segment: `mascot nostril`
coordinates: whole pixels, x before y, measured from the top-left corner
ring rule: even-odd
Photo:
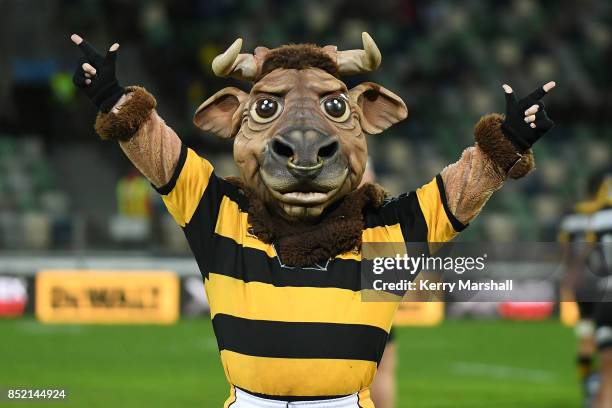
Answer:
[[[288,158],[287,165],[289,169],[298,170],[311,173],[329,164],[338,151],[338,144],[335,138],[313,129],[293,129],[274,139],[272,143],[272,149],[281,159]]]
[[[318,157],[322,159],[326,159],[329,160],[333,158],[339,150],[339,146],[338,142],[334,141],[332,141],[332,142],[320,148],[318,152]]]
[[[278,138],[271,141],[272,148],[269,151],[273,152],[283,160],[290,160],[294,155],[294,151],[292,147],[283,141]]]
[[[553,126],[540,100],[556,85],[552,81],[520,100],[506,84],[506,113],[483,116],[474,128],[475,144],[465,149],[458,161],[449,165],[418,190],[391,198],[377,184],[360,184],[368,158],[366,140],[407,117],[408,110],[400,97],[380,85],[366,81],[349,90],[340,77],[372,71],[380,65],[382,56],[369,34],[362,33],[363,49],[340,51],[334,46],[319,47],[311,44],[294,44],[271,49],[256,47],[254,54],[241,53],[242,39],[237,40],[212,62],[214,74],[247,80],[253,84],[248,93],[234,87],[223,88],[199,106],[193,119],[196,126],[221,138],[234,138],[234,156],[241,178],[218,178],[210,162],[183,144],[175,132],[157,115],[155,98],[141,87],[121,88],[115,76],[116,45],[103,57],[77,35],[72,37],[94,69],[86,72],[80,62],[73,80],[100,109],[95,128],[104,140],[117,140],[134,165],[152,182],[175,221],[182,227],[204,278],[223,366],[233,388],[226,405],[238,408],[255,404],[263,407],[286,406],[288,401],[312,400],[316,406],[331,406],[322,400],[334,397],[334,407],[372,407],[368,389],[376,371],[400,297],[392,302],[362,302],[362,293],[373,290],[361,278],[369,266],[363,261],[362,243],[422,242],[431,244],[451,241],[481,210],[489,198],[509,178],[520,178],[535,167],[531,146]]]

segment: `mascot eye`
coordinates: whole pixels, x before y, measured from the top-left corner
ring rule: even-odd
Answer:
[[[350,114],[350,110],[348,107],[346,100],[342,97],[337,95],[324,99],[321,104],[321,105],[324,112],[329,118],[337,122],[343,122],[347,120]]]
[[[270,122],[278,117],[282,110],[282,105],[276,100],[272,98],[266,97],[257,100],[252,106],[250,112],[252,118],[257,122],[262,123],[266,123]]]

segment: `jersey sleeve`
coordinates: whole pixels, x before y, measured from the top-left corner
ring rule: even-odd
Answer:
[[[197,212],[201,216],[197,217],[209,219],[209,224],[214,227],[218,213],[219,205],[222,197],[223,181],[216,176],[210,162],[196,154],[193,150],[182,145],[178,162],[170,181],[165,185],[156,189],[161,196],[166,208],[178,225],[184,228],[188,227]]]
[[[431,181],[415,191],[405,193],[387,200],[376,212],[368,216],[366,220],[366,228],[381,227],[388,231],[393,242],[403,241],[409,243],[427,242],[432,243],[443,243],[451,240],[467,226],[454,217],[448,206],[442,178],[438,175]],[[401,232],[396,234],[395,231]]]
[[[608,245],[612,240],[612,206],[607,206],[596,212],[592,217],[592,219],[589,225],[589,230],[587,234],[587,242],[597,242]]]
[[[435,243],[443,243],[451,240],[467,226],[462,223],[453,215],[448,206],[444,184],[441,176],[437,175],[436,177],[416,191],[420,210],[427,226],[427,241]]]

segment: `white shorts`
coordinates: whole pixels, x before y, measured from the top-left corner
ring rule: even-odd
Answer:
[[[343,397],[323,400],[314,400],[290,402],[278,400],[272,400],[259,397],[250,394],[240,389],[236,388],[235,393],[236,400],[229,404],[227,408],[285,408],[300,407],[323,408],[360,408],[358,403],[359,397],[355,394]]]

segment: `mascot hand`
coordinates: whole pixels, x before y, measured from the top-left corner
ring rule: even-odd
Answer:
[[[516,97],[511,87],[504,84],[503,87],[505,92],[506,106],[506,114],[505,119],[502,125],[502,130],[504,134],[521,153],[527,151],[534,144],[549,130],[554,126],[553,122],[547,115],[544,109],[544,104],[540,101],[551,89],[555,87],[555,82],[550,82],[539,88],[526,97],[517,101]]]
[[[84,55],[81,58],[73,76],[73,82],[77,87],[82,88],[91,101],[103,112],[109,112],[124,93],[124,89],[119,84],[115,75],[115,66],[117,51],[119,47],[118,43],[113,44],[105,56],[100,54],[86,41],[78,35],[72,34],[71,39],[80,49]]]

